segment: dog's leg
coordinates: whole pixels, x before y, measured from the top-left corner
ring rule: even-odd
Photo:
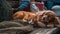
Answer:
[[[46,25],[44,23],[40,22],[36,23],[38,24],[38,26],[42,27],[46,27]]]
[[[47,27],[54,27],[54,24],[53,23],[49,23],[48,25],[47,23]]]
[[[24,16],[23,20],[24,22],[28,22],[28,17],[29,19],[28,14]]]
[[[60,27],[60,21],[58,17],[56,17],[55,20],[55,25],[56,27]]]

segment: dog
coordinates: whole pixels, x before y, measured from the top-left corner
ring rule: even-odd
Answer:
[[[45,11],[36,12],[38,13],[35,13],[39,15],[37,19],[38,19],[37,22],[38,25],[40,23],[39,27],[40,25],[41,27],[41,23],[45,24],[45,27],[60,27],[60,24],[58,20],[59,20],[55,12],[48,10],[43,10]]]
[[[12,15],[13,20],[23,20],[24,23],[28,23],[33,25],[34,26],[39,26],[37,25],[36,25],[38,21],[38,17],[39,15],[35,13],[23,11],[18,11]],[[41,24],[45,27],[41,22],[40,26]],[[42,27],[41,25],[40,27]]]
[[[24,21],[22,22],[29,23],[29,22],[35,27],[53,27],[57,26],[55,27],[60,27],[60,24],[58,20],[59,20],[57,17],[55,12],[48,10],[43,10],[45,11],[40,11],[35,13],[23,11],[19,11],[12,15],[13,19],[16,20],[20,19]]]

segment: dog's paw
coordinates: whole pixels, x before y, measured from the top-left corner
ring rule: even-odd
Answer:
[[[23,22],[27,22],[27,20],[23,19]]]
[[[38,21],[38,26],[42,27],[42,28],[47,26],[43,23],[39,22]]]
[[[54,27],[54,24],[48,24],[47,27],[50,28],[50,27]]]
[[[60,24],[57,24],[54,26],[59,27],[60,27]]]

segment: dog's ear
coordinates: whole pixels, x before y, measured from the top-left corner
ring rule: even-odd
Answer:
[[[47,9],[46,14],[50,14],[54,16],[57,16],[55,12],[50,10],[48,10]]]

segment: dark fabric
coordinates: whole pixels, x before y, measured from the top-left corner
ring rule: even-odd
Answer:
[[[56,34],[60,34],[60,30],[55,33]]]
[[[30,11],[30,4],[23,10],[26,11]]]
[[[12,8],[10,4],[5,0],[0,0],[0,4],[1,2],[0,6],[1,4],[0,9],[1,7],[0,12],[2,16],[1,19],[8,20],[11,18],[12,11],[11,7]]]

